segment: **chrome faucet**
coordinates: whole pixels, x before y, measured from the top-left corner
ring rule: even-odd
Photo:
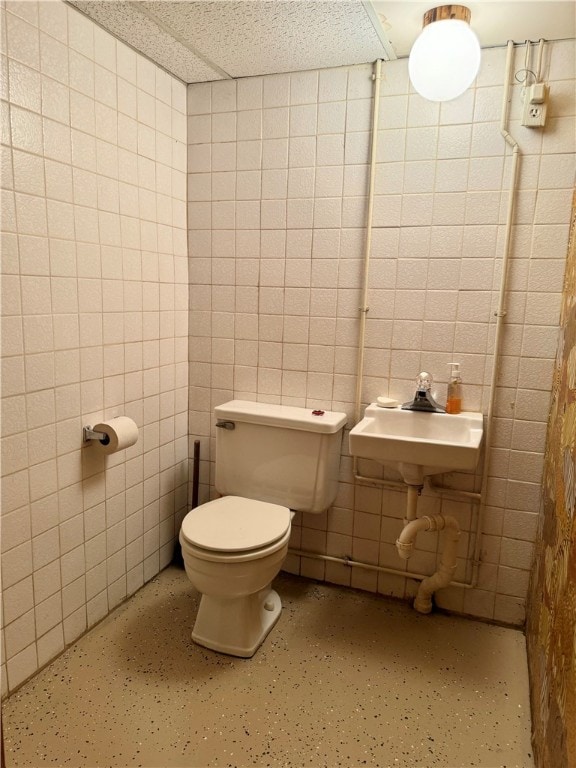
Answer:
[[[433,380],[431,375],[426,372],[421,372],[418,377],[417,383],[417,387],[413,401],[406,402],[400,408],[407,410],[419,411],[437,413],[445,413],[446,409],[436,403],[431,392],[431,388]]]

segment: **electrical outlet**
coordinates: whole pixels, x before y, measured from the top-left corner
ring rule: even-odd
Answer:
[[[532,104],[528,101],[524,106],[524,111],[522,125],[528,127],[544,127],[546,120],[547,104]]]
[[[525,89],[522,125],[528,127],[543,127],[546,121],[548,92],[548,87],[543,83],[537,83]]]

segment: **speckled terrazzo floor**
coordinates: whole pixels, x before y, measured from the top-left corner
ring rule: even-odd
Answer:
[[[336,767],[345,766],[451,767],[532,767],[527,675],[524,637],[520,632],[443,615],[421,616],[406,605],[368,594],[315,583],[283,574],[274,582],[283,599],[283,616],[252,660],[223,656],[193,645],[190,636],[198,600],[184,572],[171,566],[5,702],[3,714],[7,767],[57,765],[77,768],[145,766],[150,768],[228,766]]]

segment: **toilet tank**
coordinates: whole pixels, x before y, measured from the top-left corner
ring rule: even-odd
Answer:
[[[315,412],[311,409],[238,400],[234,400],[214,408],[217,421],[216,438],[216,466],[215,485],[218,492],[224,495],[237,495],[286,506],[294,510],[319,513],[327,509],[334,501],[337,491],[342,431],[347,418],[345,413],[326,411]]]

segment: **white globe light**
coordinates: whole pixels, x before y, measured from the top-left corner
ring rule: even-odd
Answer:
[[[481,54],[479,40],[467,22],[454,19],[444,19],[426,25],[412,48],[409,58],[409,75],[413,86],[420,95],[431,101],[447,101],[457,98],[472,84],[479,70]]]

